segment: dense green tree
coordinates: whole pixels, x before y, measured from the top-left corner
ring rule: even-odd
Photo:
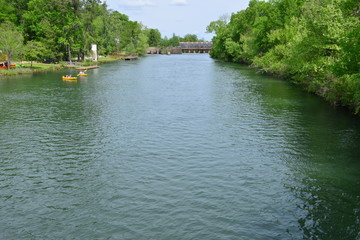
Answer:
[[[170,46],[174,47],[179,46],[180,42],[180,37],[175,35],[174,33],[172,37],[172,38],[169,39],[169,42]]]
[[[148,33],[147,34],[148,38],[148,42],[149,46],[154,47],[159,46],[161,43],[161,34],[159,30],[157,29],[149,29]]]
[[[166,36],[165,36],[163,40],[161,45],[163,46],[161,47],[174,47],[179,46],[180,42],[180,37],[176,35],[175,34],[174,32],[173,35],[169,40]]]
[[[137,45],[136,44],[136,49],[135,53],[140,55],[145,53],[146,50],[149,46],[148,42],[148,38],[146,34],[142,31],[138,36]]]
[[[224,52],[225,41],[230,37],[229,34],[229,28],[228,28],[226,19],[220,17],[218,20],[212,22],[206,27],[207,33],[214,33],[216,34],[214,38],[213,39],[213,44],[214,42],[212,49],[210,53],[212,57],[227,60],[229,60],[229,55],[225,50]]]
[[[180,42],[197,42],[204,41],[203,39],[199,39],[197,35],[195,34],[187,34],[183,37],[178,36],[174,33],[172,37],[169,39],[166,35],[162,40],[161,38],[161,42],[159,45],[162,47],[178,47],[180,44]]]
[[[8,69],[10,69],[11,62],[12,58],[21,52],[23,48],[23,38],[22,33],[17,30],[16,31],[16,26],[12,23],[7,21],[0,24],[0,49],[3,53],[7,55],[8,61]]]
[[[359,72],[360,20],[359,16],[360,6],[358,0],[271,0],[267,1],[251,0],[248,8],[232,15],[229,23],[220,20],[211,22],[207,28],[208,32],[215,32],[211,56],[229,61],[244,62],[261,69],[266,72],[281,76],[303,86],[309,91],[317,93],[335,104],[342,104],[354,108],[356,112],[360,112],[360,76]]]
[[[335,68],[338,75],[349,74],[359,74],[360,64],[360,25],[357,25],[350,29],[345,36],[346,37],[342,39],[339,44],[340,48],[343,50],[340,54],[340,57],[336,63],[336,64]]]
[[[145,34],[142,33],[142,27],[138,22],[132,21],[128,21],[125,25],[125,30],[123,34],[123,45],[124,43],[126,49],[134,49],[133,51],[138,53],[142,53],[145,52],[146,48],[145,47],[144,41],[145,39],[147,43],[147,38]],[[127,51],[129,54],[128,50]]]
[[[98,0],[66,0],[62,1],[58,0],[30,0],[28,4],[28,9],[22,17],[25,21],[23,26],[26,40],[29,41],[34,40],[42,42],[50,51],[54,57],[71,60],[75,54],[79,60],[83,60],[85,56],[90,53],[91,44],[97,44],[99,54],[104,55],[124,50],[128,44],[132,43],[136,49],[140,38],[140,34],[143,30],[139,23],[130,21],[127,16],[116,11],[107,10],[107,5]]]
[[[199,40],[196,34],[187,34],[182,38],[179,40],[182,42],[198,42]]]
[[[26,60],[30,60],[31,62],[31,68],[32,66],[33,61],[36,61],[40,59],[48,57],[47,49],[44,46],[41,42],[31,41],[29,41],[26,45],[24,49],[24,55]]]
[[[220,17],[219,18],[217,21],[212,21],[206,28],[206,32],[208,33],[212,33],[219,34],[220,29],[227,26],[228,21],[228,17],[224,15]]]
[[[18,19],[17,18],[15,12],[15,8],[11,5],[5,0],[0,0],[0,23],[7,21],[14,22]]]
[[[129,37],[125,36],[127,23],[129,20],[128,16],[120,13],[117,11],[111,11],[109,17],[109,22],[108,20],[109,28],[108,28],[110,35],[110,40],[113,44],[113,46],[114,52],[119,53],[120,50],[123,50],[128,42],[128,38]]]

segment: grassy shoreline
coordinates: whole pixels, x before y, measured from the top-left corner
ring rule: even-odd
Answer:
[[[24,74],[31,74],[35,72],[51,71],[64,69],[69,68],[83,67],[95,65],[106,63],[114,62],[123,60],[128,56],[122,55],[120,56],[114,56],[100,57],[97,62],[77,62],[77,64],[71,65],[66,64],[61,62],[57,64],[49,64],[43,63],[33,62],[31,68],[31,63],[28,62],[24,63],[14,61],[14,62],[11,63],[13,64],[20,65],[14,69],[6,70],[8,69],[0,69],[0,77],[14,76]]]
[[[21,63],[13,62],[18,66],[14,69],[9,69],[11,70],[4,69],[0,69],[0,76],[13,76],[23,74],[30,74],[36,72],[46,71],[63,69],[65,65],[61,64],[49,64],[39,63],[33,62],[32,66],[32,68],[30,63],[25,63],[19,64]]]

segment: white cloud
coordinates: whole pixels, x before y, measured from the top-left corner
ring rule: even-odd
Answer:
[[[120,5],[124,6],[135,7],[153,6],[156,4],[150,0],[121,0],[120,3]]]
[[[187,5],[188,3],[188,1],[186,0],[172,0],[171,3],[173,5],[179,5],[177,6],[182,5]]]

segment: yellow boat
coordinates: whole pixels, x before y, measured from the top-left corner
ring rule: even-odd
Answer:
[[[84,76],[85,77],[89,75],[87,74],[79,74],[76,76]]]
[[[62,76],[62,80],[72,81],[77,80],[77,77],[72,77]]]

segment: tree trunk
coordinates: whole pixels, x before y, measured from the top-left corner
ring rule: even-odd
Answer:
[[[8,58],[8,62],[7,69],[10,70],[11,60],[11,55],[8,54],[7,56]]]
[[[78,53],[78,57],[77,55],[78,62],[81,61],[81,52],[79,48]]]
[[[68,49],[68,53],[70,65],[72,62],[71,58],[72,59],[71,53],[71,49],[69,45]]]

